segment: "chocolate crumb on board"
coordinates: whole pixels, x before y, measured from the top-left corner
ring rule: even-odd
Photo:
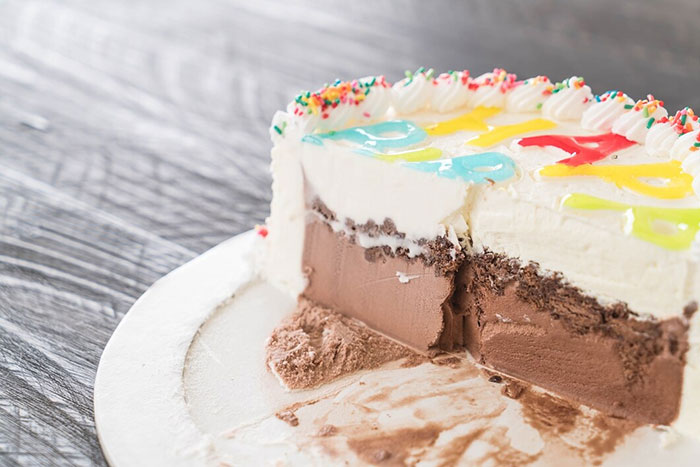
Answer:
[[[329,424],[324,424],[319,430],[317,435],[320,437],[330,437],[336,435],[338,431],[337,427],[333,425]]]
[[[276,417],[281,420],[293,427],[299,426],[299,421],[295,413],[287,409],[275,413]]]
[[[359,321],[345,316],[337,312],[302,299],[299,303],[295,312],[283,320],[268,339],[266,347],[266,361],[268,366],[288,389],[306,389],[313,388],[358,371],[377,368],[386,363],[404,358],[408,361],[420,361],[414,351],[377,333]]]
[[[524,385],[518,382],[511,380],[505,380],[505,384],[502,389],[502,394],[512,399],[518,399],[522,394],[525,389]]]

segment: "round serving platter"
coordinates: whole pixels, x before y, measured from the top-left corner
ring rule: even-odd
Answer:
[[[265,368],[265,340],[280,320],[294,309],[294,300],[255,276],[255,262],[262,240],[251,231],[228,240],[162,278],[141,297],[123,319],[103,352],[95,382],[95,422],[105,457],[113,467],[139,466],[244,465],[497,465],[501,464],[558,465],[695,465],[700,455],[700,444],[661,427],[636,427],[585,408],[576,408],[537,389],[513,390],[514,385],[485,373],[466,358],[446,356],[422,363],[397,361],[376,370],[353,374],[314,390],[287,392]]]

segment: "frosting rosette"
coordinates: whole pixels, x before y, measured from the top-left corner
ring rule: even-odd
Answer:
[[[675,143],[684,135],[692,132],[700,128],[697,117],[691,108],[687,107],[678,111],[672,118],[664,117],[655,122],[649,130],[645,139],[645,144],[648,154],[656,156],[666,156],[670,154]]]
[[[608,132],[612,129],[613,122],[623,114],[633,107],[634,102],[631,98],[621,91],[612,90],[595,97],[593,102],[583,113],[581,119],[581,125],[583,128],[595,131]]]
[[[430,102],[431,109],[438,112],[448,112],[466,105],[468,101],[470,93],[469,87],[470,81],[469,71],[465,70],[460,72],[452,71],[441,74],[433,79],[433,91]]]
[[[469,105],[475,108],[480,106],[487,107],[505,107],[506,101],[506,94],[516,86],[516,74],[508,73],[505,69],[495,68],[492,72],[483,74],[473,80],[469,85],[471,91],[469,99]]]
[[[680,136],[674,143],[670,151],[671,158],[677,160],[683,160],[700,149],[700,130],[695,130]]]
[[[390,84],[386,80],[384,76],[369,76],[371,77],[360,78],[358,82],[365,95],[364,100],[357,105],[355,119],[365,122],[378,120],[384,116],[392,103],[392,92]]]
[[[516,82],[510,92],[506,96],[506,109],[511,112],[535,112],[540,110],[543,104],[551,94],[553,87],[553,83],[545,76],[537,76],[520,82]]]
[[[587,107],[591,105],[593,97],[590,87],[585,84],[585,79],[574,76],[570,78],[555,84],[548,99],[542,104],[542,112],[544,116],[558,120],[579,120]]]
[[[654,122],[667,116],[667,112],[663,105],[663,101],[655,99],[653,95],[648,95],[646,99],[639,100],[626,112],[619,116],[613,123],[611,130],[612,132],[623,136],[632,141],[639,143],[644,143],[648,132]]]
[[[414,73],[407,71],[404,79],[394,84],[392,88],[392,100],[393,106],[398,114],[411,114],[427,108],[431,100],[434,87],[432,83],[434,73],[433,69],[426,70],[423,66]]]

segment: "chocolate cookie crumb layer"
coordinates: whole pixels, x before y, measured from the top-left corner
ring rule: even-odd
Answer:
[[[424,253],[414,257],[410,257],[406,248],[399,247],[394,250],[388,246],[377,246],[364,249],[367,260],[371,262],[384,261],[391,258],[399,257],[412,262],[419,261],[433,270],[436,275],[450,275],[458,269],[464,256],[462,251],[456,249],[454,244],[445,237],[438,237],[433,239],[419,239],[415,243],[423,249]],[[405,233],[399,232],[392,219],[384,219],[380,225],[372,219],[360,225],[351,219],[345,219],[345,226],[348,234],[341,234],[351,243],[356,243],[356,235],[362,234],[374,239],[381,236],[392,237],[402,240],[406,238]],[[318,222],[326,224],[337,220],[335,213],[328,208],[322,201],[317,198],[309,206],[310,211],[317,216],[311,216],[310,222]]]

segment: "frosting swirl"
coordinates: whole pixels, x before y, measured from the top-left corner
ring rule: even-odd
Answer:
[[[432,69],[426,71],[422,66],[414,73],[407,71],[404,79],[394,84],[392,88],[392,101],[394,109],[400,114],[410,114],[426,108],[431,100],[433,89],[432,81],[433,73]]]
[[[287,114],[292,115],[295,125],[297,126],[305,133],[311,133],[316,128],[321,117],[320,113],[308,112],[304,109],[294,102],[291,102],[287,108]]]
[[[684,171],[689,174],[693,177],[692,187],[694,192],[695,192],[696,196],[700,196],[700,151],[697,151],[698,146],[692,146],[697,150],[693,151],[690,151],[690,154],[682,161],[681,166]]]
[[[504,69],[496,68],[492,72],[483,74],[476,78],[470,83],[469,87],[472,92],[469,98],[469,104],[472,108],[481,106],[488,107],[505,107],[506,101],[506,93],[516,86],[516,75],[509,73]]]
[[[433,91],[430,102],[430,108],[438,112],[447,112],[466,105],[469,97],[469,72],[467,70],[460,72],[451,71],[447,73],[443,73],[433,80]]]
[[[611,130],[614,121],[632,107],[634,102],[631,98],[624,93],[619,91],[608,91],[600,96],[596,96],[593,103],[583,113],[581,119],[581,126],[586,129],[595,131],[608,132]]]
[[[515,112],[535,112],[539,110],[544,102],[549,96],[553,88],[553,85],[547,76],[537,76],[520,82],[516,82],[516,86],[506,95],[506,107],[508,111]]]
[[[392,103],[392,95],[391,86],[387,82],[384,76],[370,76],[358,80],[361,88],[364,88],[365,96],[364,100],[358,104],[355,119],[365,122],[378,120],[383,117]]]
[[[614,121],[611,130],[614,133],[624,136],[628,139],[640,143],[644,143],[648,132],[654,122],[667,116],[667,112],[663,106],[663,101],[657,100],[652,95],[648,95],[646,99],[637,101],[631,109],[620,116]]]
[[[677,112],[671,119],[665,117],[655,122],[647,134],[645,141],[645,146],[649,154],[653,156],[668,156],[677,140],[682,136],[699,128],[698,119],[691,108],[687,107]]]
[[[674,143],[671,149],[670,154],[671,158],[677,160],[683,160],[693,154],[698,152],[698,148],[700,145],[700,130],[696,130],[680,136]]]
[[[574,76],[555,85],[551,92],[551,96],[543,103],[542,108],[543,115],[558,120],[576,120],[580,119],[584,111],[591,103],[593,99],[593,95],[589,86],[587,86],[582,78]]]

